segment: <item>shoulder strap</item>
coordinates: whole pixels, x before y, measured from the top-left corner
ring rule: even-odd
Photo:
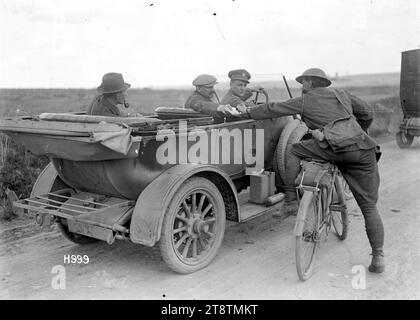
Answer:
[[[302,94],[301,97],[302,95],[301,108],[301,120],[304,121],[304,95],[305,95],[303,91],[302,90]]]
[[[331,89],[334,93],[337,99],[340,103],[345,111],[348,115],[353,115],[353,113],[347,109],[346,105],[343,101],[341,96],[337,89]]]
[[[220,100],[215,90],[214,93],[214,94],[217,100],[217,103],[220,104],[221,104]]]

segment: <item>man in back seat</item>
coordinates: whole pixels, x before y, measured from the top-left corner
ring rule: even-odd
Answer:
[[[223,119],[225,114],[231,114],[232,108],[229,104],[221,105],[218,97],[214,90],[214,87],[217,82],[217,80],[213,75],[203,74],[198,76],[194,79],[192,83],[196,88],[193,94],[189,97],[185,103],[185,108],[190,108],[198,112],[205,114],[211,115],[217,120]]]
[[[132,114],[122,111],[117,105],[121,105],[128,109],[129,105],[126,101],[126,90],[132,86],[126,82],[125,84],[122,74],[118,73],[108,73],[103,76],[101,85],[97,89],[100,94],[94,98],[87,110],[86,115],[97,115],[104,116],[121,117],[136,116],[136,114]]]

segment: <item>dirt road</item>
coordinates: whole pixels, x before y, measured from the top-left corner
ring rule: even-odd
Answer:
[[[31,224],[15,229],[3,230],[0,235],[0,299],[227,299],[420,299],[420,141],[416,140],[411,149],[400,150],[393,141],[382,145],[383,156],[380,162],[381,180],[379,208],[385,223],[387,272],[379,276],[371,274],[365,269],[370,261],[370,252],[362,218],[357,208],[351,210],[349,238],[342,243],[331,234],[327,242],[323,242],[317,260],[314,276],[306,282],[300,282],[296,274],[294,257],[293,216],[282,220],[269,216],[263,216],[242,224],[229,223],[221,250],[214,261],[205,269],[190,275],[178,275],[168,269],[161,258],[158,247],[150,248],[123,242],[117,242],[111,246],[103,242],[85,246],[71,244],[56,231],[42,232]],[[53,289],[51,283],[56,274],[51,271],[55,265],[65,265],[66,289]],[[89,256],[89,264],[63,264],[63,256],[72,254]]]

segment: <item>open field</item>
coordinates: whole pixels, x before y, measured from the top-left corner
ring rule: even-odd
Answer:
[[[31,114],[37,114],[43,112],[60,112],[84,110],[97,93],[95,89],[60,89],[0,89],[0,115],[15,115],[17,110]],[[348,89],[355,94],[371,102],[399,95],[399,73],[387,73],[384,74],[345,76],[333,80],[333,86]],[[194,88],[192,87],[179,86],[171,88],[160,89],[140,88],[132,88],[128,90],[128,100],[136,111],[147,113],[152,113],[155,108],[159,106],[181,107]],[[277,81],[258,81],[250,85],[260,85],[267,89],[271,101],[287,100],[289,97],[282,79]],[[300,84],[293,80],[288,80],[293,96],[298,96],[300,92]],[[228,84],[221,82],[215,88],[220,98],[228,91]]]
[[[95,89],[0,89],[0,116],[34,115],[44,112],[68,112],[84,110],[97,93]],[[399,100],[399,73],[388,73],[386,74],[347,76],[333,80],[334,86],[348,89],[348,90],[373,104],[377,118],[372,128],[372,134],[379,134],[394,133],[402,116]],[[133,88],[128,91],[128,99],[131,111],[147,114],[152,114],[158,106],[175,107],[182,107],[187,98],[193,90],[183,88],[165,89]],[[285,100],[289,97],[283,83],[273,82],[258,82],[267,89],[271,101],[280,101]],[[290,85],[293,96],[298,96],[300,92],[299,83],[290,80]],[[221,83],[215,88],[220,98],[224,95],[227,89],[227,83]]]

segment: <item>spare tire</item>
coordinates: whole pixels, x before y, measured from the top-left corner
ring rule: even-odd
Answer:
[[[291,149],[293,144],[301,141],[304,136],[308,133],[308,129],[306,125],[301,121],[295,119],[286,125],[281,134],[275,151],[274,162],[275,162],[273,166],[275,170],[279,177],[279,183],[275,183],[278,185],[281,185],[293,183],[294,177],[290,177],[288,173],[287,166],[299,166],[299,163],[292,163],[297,161],[295,158],[291,157]]]

